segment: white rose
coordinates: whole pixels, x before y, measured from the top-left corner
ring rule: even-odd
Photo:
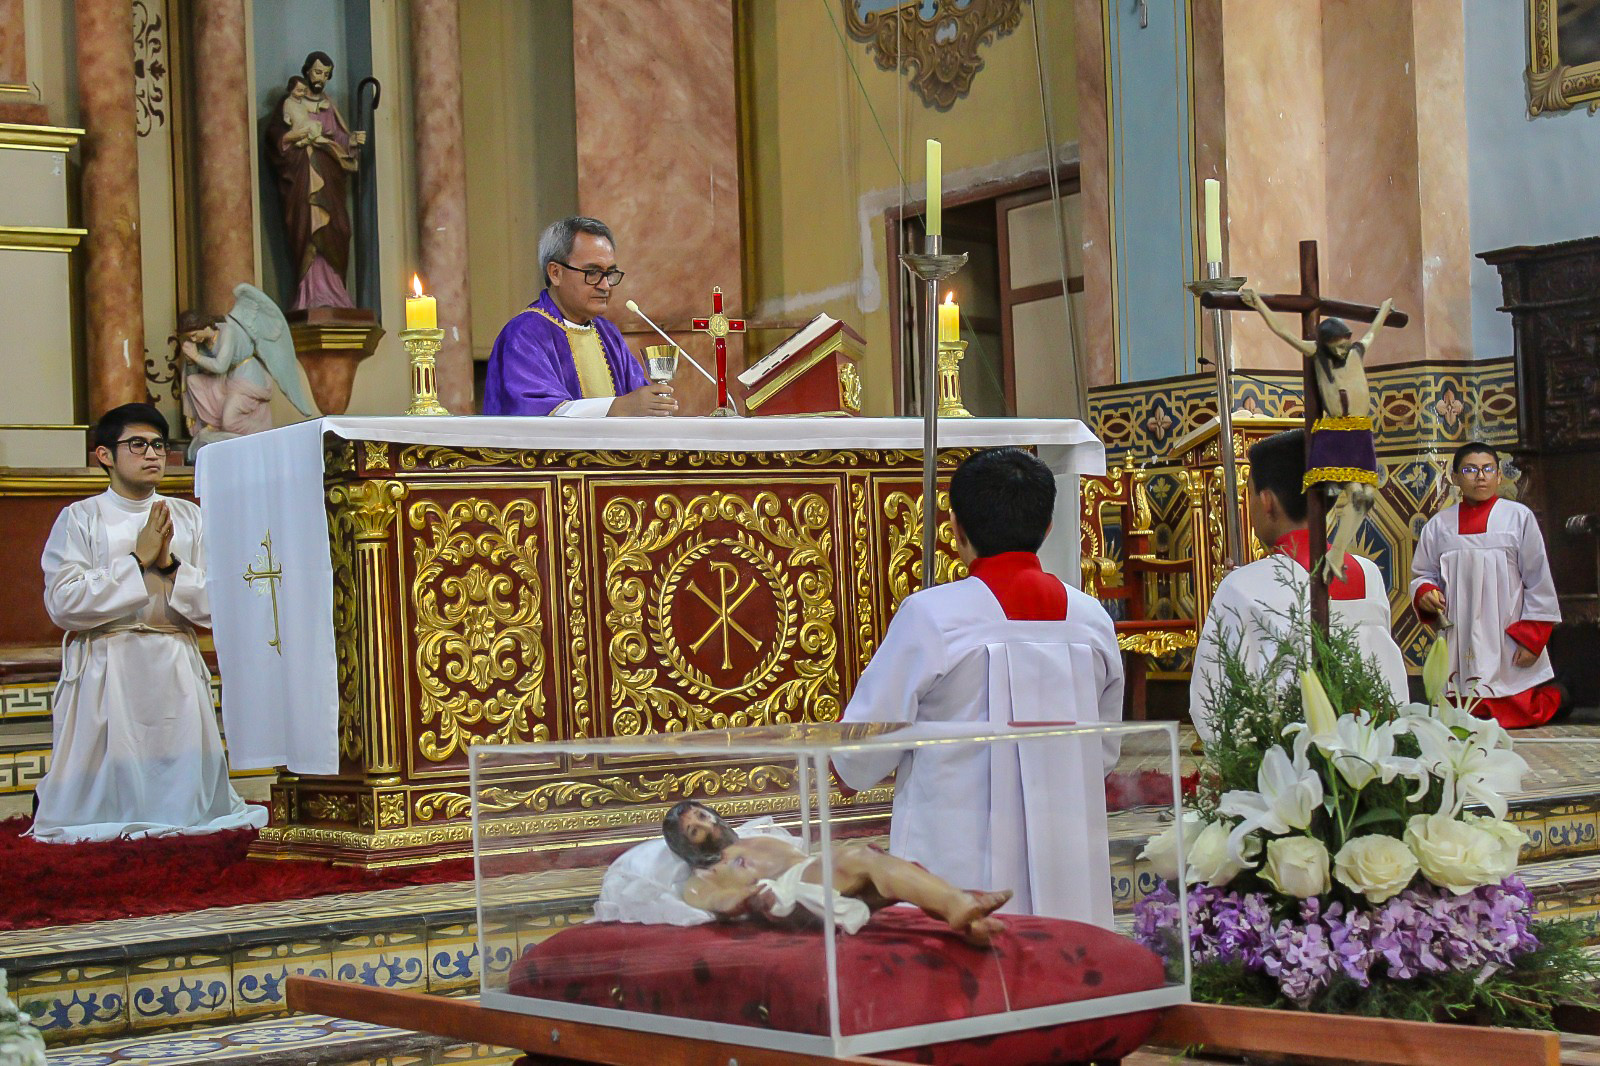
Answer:
[[[1137,858],[1148,860],[1155,875],[1167,881],[1175,881],[1178,875],[1178,854],[1177,843],[1178,827],[1176,823],[1155,837],[1150,839]],[[1194,811],[1185,811],[1182,816],[1182,827],[1186,841],[1194,842],[1204,823],[1200,814]]]
[[[1334,863],[1335,876],[1340,883],[1364,896],[1373,904],[1382,903],[1406,888],[1419,870],[1417,858],[1403,842],[1390,837],[1367,835],[1348,840],[1335,856]]]
[[[1247,861],[1243,863],[1235,861],[1229,847],[1230,827],[1220,821],[1209,824],[1195,836],[1189,850],[1187,865],[1187,879],[1190,884],[1203,882],[1212,887],[1222,887],[1229,883],[1243,870],[1252,866],[1260,850],[1260,842],[1254,835],[1246,837],[1242,850]]]
[[[1510,873],[1506,869],[1506,843],[1493,833],[1442,814],[1412,816],[1404,833],[1405,842],[1416,856],[1422,873],[1429,881],[1458,895],[1466,893],[1482,885],[1497,883]]]
[[[1281,892],[1301,899],[1322,894],[1330,889],[1329,870],[1329,855],[1325,846],[1318,840],[1305,836],[1293,836],[1269,840],[1266,849],[1266,865],[1261,875]]]
[[[1496,839],[1502,850],[1499,864],[1496,868],[1499,872],[1498,880],[1503,880],[1513,874],[1519,862],[1521,851],[1528,839],[1524,832],[1504,820],[1464,813],[1462,820],[1467,824],[1480,829]]]

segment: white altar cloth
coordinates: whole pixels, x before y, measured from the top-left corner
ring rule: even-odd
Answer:
[[[913,418],[607,418],[598,420],[512,417],[328,417],[208,445],[199,454],[195,485],[204,513],[214,640],[223,684],[223,713],[231,765],[236,769],[281,766],[305,775],[338,773],[338,702],[333,626],[332,567],[324,498],[323,436],[457,447],[572,450],[696,450],[772,452],[826,449],[922,449],[923,422]],[[1104,448],[1080,421],[1029,419],[941,419],[937,444],[942,448],[1032,445],[1056,475],[1058,487],[1054,526],[1040,554],[1045,567],[1073,585],[1079,584],[1078,477],[1105,472]],[[281,571],[281,577],[246,580],[247,572]],[[271,536],[270,564],[263,541]]]

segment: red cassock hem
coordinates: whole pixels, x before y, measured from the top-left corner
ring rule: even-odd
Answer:
[[[1554,684],[1542,684],[1512,696],[1483,698],[1473,709],[1474,715],[1481,718],[1492,718],[1505,729],[1526,728],[1543,725],[1555,716],[1560,706],[1560,691]]]

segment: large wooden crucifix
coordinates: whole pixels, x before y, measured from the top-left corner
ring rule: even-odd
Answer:
[[[1316,342],[1319,319],[1324,316],[1370,323],[1380,314],[1378,307],[1325,298],[1320,294],[1320,275],[1317,242],[1303,241],[1299,243],[1300,293],[1263,295],[1262,302],[1272,310],[1296,313],[1301,316],[1301,336],[1307,341]],[[1308,493],[1307,517],[1309,530],[1311,616],[1314,624],[1326,631],[1329,619],[1328,586],[1322,563],[1327,551],[1327,501],[1321,484]],[[1303,358],[1303,394],[1307,457],[1309,463],[1313,424],[1323,415],[1321,395],[1316,381],[1315,357]],[[1236,292],[1206,291],[1200,294],[1201,306],[1226,311],[1253,311]],[[1409,322],[1407,314],[1391,309],[1385,324],[1401,328]],[[1221,442],[1222,462],[1232,461],[1232,441]],[[1222,396],[1218,403],[1230,403],[1229,397]],[[1237,501],[1228,501],[1228,506],[1237,506]]]

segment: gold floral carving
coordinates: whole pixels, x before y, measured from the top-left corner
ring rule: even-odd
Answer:
[[[840,400],[842,408],[848,411],[859,413],[862,409],[863,383],[859,370],[855,364],[848,360],[841,360],[838,364],[838,377],[840,388]]]
[[[398,828],[406,826],[406,796],[402,793],[382,793],[378,798],[378,825],[380,829]]]
[[[614,498],[602,510],[606,575],[608,653],[614,668],[612,732],[617,735],[836,719],[840,711],[835,622],[832,513],[825,497],[809,492],[785,502],[772,492],[759,492],[753,499],[714,490],[687,500],[672,495],[658,495],[648,515],[642,500]],[[666,553],[675,567],[689,551],[705,552],[708,544],[750,563],[756,557],[783,618],[775,639],[778,658],[765,654],[766,672],[748,676],[732,688],[711,687],[704,673],[686,674],[672,665],[678,657],[669,584],[673,571],[660,556]],[[709,704],[734,693],[750,701],[733,711],[713,710]],[[732,523],[740,532],[731,538],[701,532],[710,523]],[[777,665],[792,656],[794,678],[773,685]]]
[[[795,775],[792,767],[760,765],[751,768],[727,767],[633,778],[613,776],[589,780],[564,780],[545,782],[526,789],[489,786],[479,790],[480,811],[492,813],[525,810],[540,813],[572,807],[583,809],[739,793],[787,793],[793,790]],[[412,806],[420,821],[429,821],[441,815],[447,819],[461,817],[471,809],[471,796],[451,790],[419,795]]]
[[[922,572],[922,499],[920,491],[915,494],[903,491],[893,491],[885,498],[884,513],[890,552],[887,567],[892,602],[896,606],[916,588],[921,588]],[[938,523],[934,584],[942,584],[966,575],[966,569],[956,554],[953,529],[946,519]],[[938,503],[942,513],[948,509],[948,492],[941,489],[938,493]]]
[[[390,443],[385,441],[363,441],[364,448],[365,464],[367,468],[381,470],[390,468]]]
[[[1118,634],[1118,647],[1124,651],[1138,653],[1158,658],[1167,656],[1177,651],[1197,647],[1197,632],[1191,628],[1184,630],[1159,630]]]
[[[926,103],[942,111],[950,110],[958,99],[968,95],[975,75],[984,65],[979,49],[1015,30],[1022,17],[1022,0],[936,0],[932,20],[923,19],[920,12],[926,5],[908,0],[884,10],[867,11],[862,0],[842,0],[848,32],[854,39],[866,42],[879,68],[889,71],[898,65],[907,70],[912,86]]]
[[[474,743],[521,743],[548,740],[551,731],[544,721],[544,602],[539,572],[536,528],[539,512],[533,500],[518,500],[501,507],[488,500],[468,499],[446,505],[430,500],[417,501],[409,510],[409,526],[427,533],[414,543],[416,574],[411,592],[415,617],[417,682],[421,692],[421,723],[434,726],[417,737],[417,749],[428,761],[441,762]]]
[[[872,518],[869,483],[862,479],[852,479],[849,484],[849,504],[851,517],[853,562],[856,602],[857,664],[863,671],[876,649],[877,637],[874,609],[874,578],[872,566]]]
[[[356,813],[356,803],[353,796],[319,793],[313,795],[305,801],[304,808],[311,817],[318,820],[350,822],[354,820]]]
[[[573,717],[571,739],[588,738],[595,732],[590,698],[588,617],[585,601],[585,575],[589,572],[583,551],[585,543],[581,486],[579,482],[564,480],[560,486],[560,505],[562,517],[562,551],[565,567],[565,594],[572,674],[570,694]]]
[[[370,831],[376,828],[374,813],[374,802],[371,794],[363,794],[358,799],[359,813],[357,824],[360,829]]]

